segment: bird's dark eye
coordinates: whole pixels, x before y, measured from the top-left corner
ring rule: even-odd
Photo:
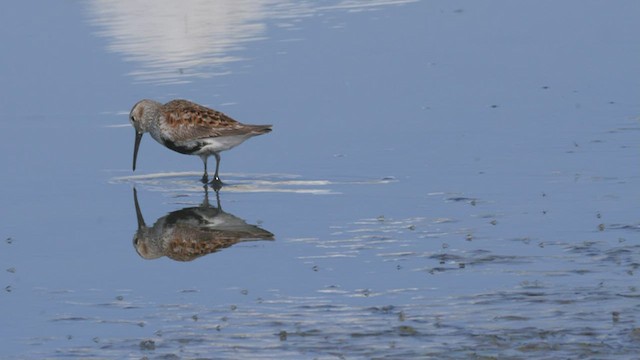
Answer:
[[[132,122],[135,122],[135,120],[133,116],[131,116],[130,119]]]

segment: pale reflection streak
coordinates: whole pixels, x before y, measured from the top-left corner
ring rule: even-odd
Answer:
[[[368,10],[383,6],[414,2],[419,0],[353,0],[331,1],[249,0],[186,0],[180,1],[158,0],[90,0],[88,7],[92,23],[98,27],[98,34],[108,39],[108,50],[122,55],[125,60],[137,62],[137,69],[129,74],[138,82],[165,83],[180,83],[189,82],[196,78],[205,78],[229,73],[230,69],[225,65],[243,59],[240,53],[247,43],[265,38],[268,20],[285,21],[284,19],[299,18],[330,11],[351,11]]]
[[[394,183],[398,181],[392,178],[376,179],[365,179],[336,181],[321,179],[302,179],[299,175],[287,174],[257,174],[227,173],[227,180],[224,192],[257,193],[288,193],[322,195],[336,195],[341,193],[333,188],[354,185],[380,185]],[[108,181],[113,184],[129,183],[153,191],[180,193],[201,192],[202,184],[193,180],[198,172],[163,172],[159,173],[113,177]]]
[[[260,22],[264,17],[264,8],[270,1],[237,0],[225,1],[192,0],[178,1],[161,1],[93,0],[90,6],[93,22],[102,29],[98,34],[109,38],[108,50],[123,55],[125,60],[132,60],[140,63],[141,67],[130,74],[138,81],[169,82],[183,82],[192,77],[206,77],[218,74],[225,70],[221,65],[241,59],[230,54],[242,48],[244,42],[258,39],[264,32],[265,25]]]

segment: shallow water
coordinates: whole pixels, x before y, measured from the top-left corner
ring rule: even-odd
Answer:
[[[184,2],[178,7],[156,1],[149,12],[147,3],[92,1],[50,3],[5,5],[0,24],[5,50],[0,58],[2,154],[0,285],[0,358],[49,358],[230,358],[478,358],[483,359],[634,358],[640,349],[640,260],[639,85],[638,2],[497,2],[359,1],[293,2],[282,1]],[[131,172],[133,133],[126,116],[138,99],[187,98],[216,108],[245,123],[274,123],[274,131],[222,154],[221,177],[228,184],[206,204],[199,159],[167,151],[148,137],[143,138],[136,173]],[[136,189],[140,213],[155,239],[176,229],[189,234],[167,246],[141,242],[133,189]]]

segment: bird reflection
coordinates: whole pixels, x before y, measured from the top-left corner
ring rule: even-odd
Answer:
[[[200,206],[189,207],[172,212],[158,219],[152,227],[146,227],[138,202],[136,188],[133,189],[138,226],[133,242],[136,251],[144,259],[154,259],[165,256],[177,261],[191,261],[197,258],[231,246],[239,242],[255,240],[273,240],[273,234],[257,226],[248,224],[243,220],[222,210],[218,192],[216,192],[217,207],[210,206],[208,191],[204,186],[205,194],[203,202]]]

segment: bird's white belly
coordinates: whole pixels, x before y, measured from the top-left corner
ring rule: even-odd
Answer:
[[[206,155],[219,152],[228,150],[242,143],[247,139],[247,135],[237,135],[233,136],[229,136],[201,139],[198,141],[206,143],[201,149],[194,153],[196,155]]]

